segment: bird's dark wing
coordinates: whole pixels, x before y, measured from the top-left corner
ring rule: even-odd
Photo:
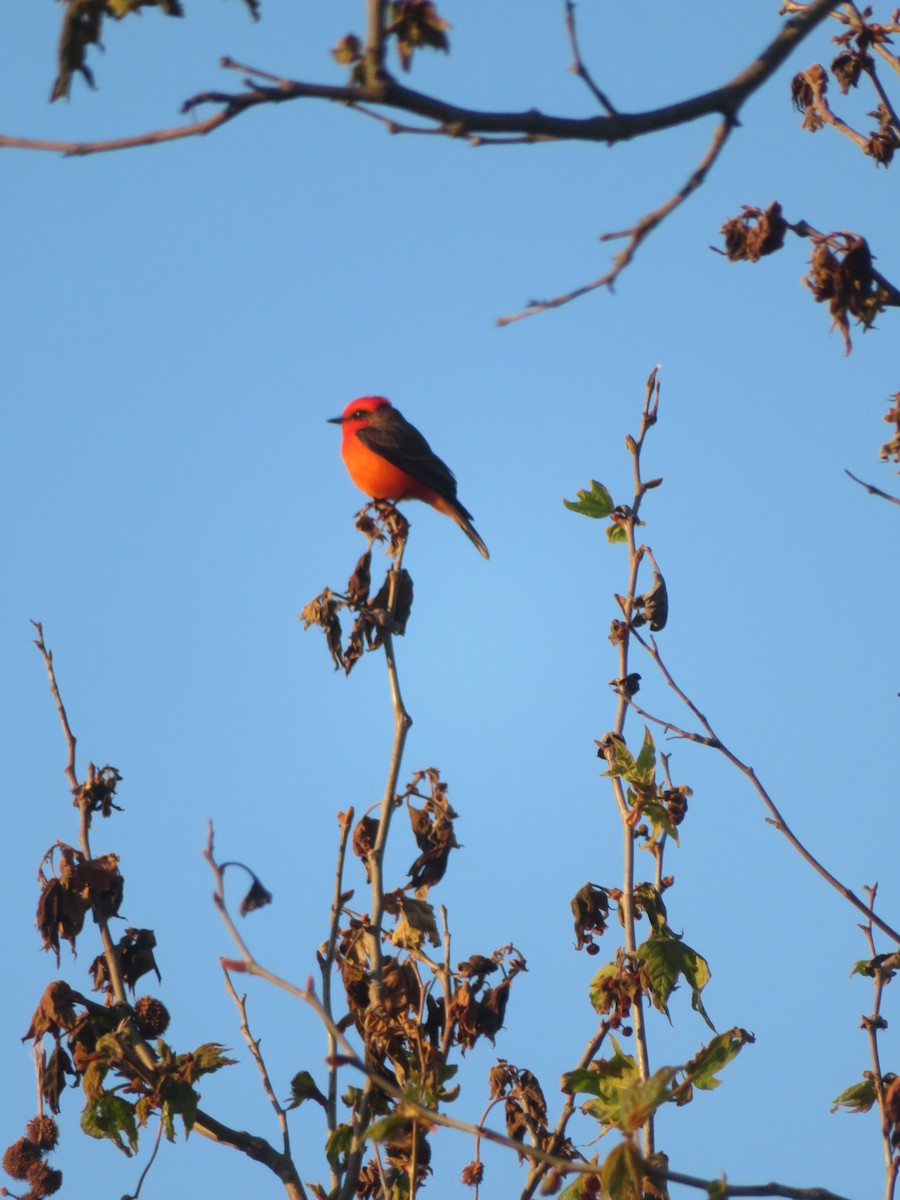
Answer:
[[[424,437],[395,408],[378,413],[378,418],[358,430],[357,436],[363,445],[441,496],[445,499],[458,505],[456,479],[449,467],[434,454]]]

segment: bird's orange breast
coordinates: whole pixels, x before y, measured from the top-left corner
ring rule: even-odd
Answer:
[[[342,446],[343,459],[353,482],[364,493],[375,498],[398,501],[408,497],[420,497],[425,489],[406,473],[366,447],[353,435]]]

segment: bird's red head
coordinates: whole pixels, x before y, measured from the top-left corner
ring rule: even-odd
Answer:
[[[383,410],[393,408],[386,398],[378,396],[366,396],[351,401],[345,408],[340,418],[330,418],[330,423],[341,424],[344,428],[345,437],[369,423],[373,414]]]

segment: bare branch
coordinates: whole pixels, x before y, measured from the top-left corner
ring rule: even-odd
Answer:
[[[614,257],[612,268],[598,279],[551,300],[532,303],[523,310],[509,316],[498,318],[497,324],[502,327],[528,317],[566,304],[602,287],[613,289],[618,276],[629,265],[641,244],[666,217],[700,187],[722,150],[735,123],[734,119],[726,118],[717,127],[711,143],[705,155],[681,189],[662,205],[644,216],[630,229],[601,235],[601,241],[629,238],[626,248]]]
[[[153,131],[131,137],[95,142],[64,142],[0,135],[0,147],[37,149],[79,155],[151,144],[205,134],[253,107],[292,100],[317,99],[354,107],[361,104],[397,109],[432,121],[447,136],[510,134],[550,140],[576,140],[611,144],[685,124],[716,113],[733,121],[746,100],[762,86],[834,7],[834,0],[815,0],[785,22],[772,42],[737,76],[714,90],[660,108],[631,114],[614,112],[589,118],[574,118],[545,114],[534,108],[517,112],[487,111],[461,107],[403,86],[383,71],[355,86],[319,84],[279,78],[261,70],[237,67],[228,57],[221,62],[225,69],[248,69],[253,76],[271,81],[271,88],[248,82],[248,90],[240,93],[206,92],[187,100],[182,109],[187,113],[204,103],[223,106],[215,116],[182,128]],[[370,16],[381,7],[377,0],[370,0]]]
[[[592,92],[602,107],[611,115],[617,115],[617,111],[603,91],[598,86],[585,66],[580,50],[575,18],[575,5],[574,0],[566,0],[566,26],[574,61],[571,70],[583,80]]]
[[[885,1085],[880,1059],[878,1037],[879,1031],[887,1026],[887,1022],[881,1015],[881,1005],[885,983],[890,981],[890,973],[886,978],[880,966],[873,961],[872,970],[874,994],[872,1012],[863,1018],[861,1024],[868,1037],[873,1066],[872,1081],[881,1118],[886,1177],[885,1200],[892,1200],[900,1167],[900,1157],[895,1155],[892,1143],[892,1122],[887,1114]],[[878,887],[877,883],[864,889],[868,896],[870,912],[869,921],[861,927],[866,938],[872,961],[878,958],[871,918]]]
[[[49,678],[51,693],[54,698],[68,748],[68,760],[64,771],[73,791],[77,791],[79,784],[76,772],[76,739],[69,724],[65,708],[61,698],[55,675],[52,652],[45,645],[42,626],[40,622],[32,620],[31,623],[38,634],[35,643],[43,659]]]
[[[246,994],[238,996],[228,971],[223,965],[223,971],[227,989],[237,1007],[240,1017],[240,1030],[261,1075],[264,1091],[276,1114],[283,1138],[283,1153],[288,1158],[291,1154],[290,1139],[285,1110],[276,1097],[260,1048],[258,1040],[253,1037],[249,1025],[246,1008]]]
[[[811,867],[832,887],[894,942],[900,943],[900,933],[872,911],[871,906],[838,880],[807,848],[788,825],[771,796],[757,776],[753,768],[746,764],[720,740],[708,720],[676,682],[661,658],[655,639],[651,636],[648,643],[633,626],[628,632],[638,641],[654,662],[668,685],[696,717],[708,735],[709,744],[731,762],[751,783],[770,814],[768,821],[785,836],[790,844]],[[692,736],[695,741],[702,740]]]
[[[892,503],[900,505],[900,498],[885,492],[873,485],[866,483],[858,478],[851,472],[845,468],[845,473],[853,480],[865,488],[868,493],[883,498]]]
[[[323,1006],[329,1018],[333,1022],[333,1014],[331,994],[332,971],[339,932],[343,892],[343,875],[347,846],[353,824],[354,810],[351,806],[346,812],[339,814],[340,838],[328,943],[324,954],[319,957],[322,976]],[[329,1028],[328,1033],[328,1053],[332,1064],[329,1069],[327,1104],[326,1110],[329,1133],[333,1133],[337,1126],[337,1066],[333,1063],[338,1048],[334,1036]],[[336,1173],[332,1167],[332,1187],[338,1182]]]

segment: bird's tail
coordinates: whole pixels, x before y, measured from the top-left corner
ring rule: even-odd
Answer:
[[[450,501],[438,496],[432,502],[433,506],[456,522],[485,559],[491,558],[484,542],[471,523],[471,516],[464,507],[457,502]]]

